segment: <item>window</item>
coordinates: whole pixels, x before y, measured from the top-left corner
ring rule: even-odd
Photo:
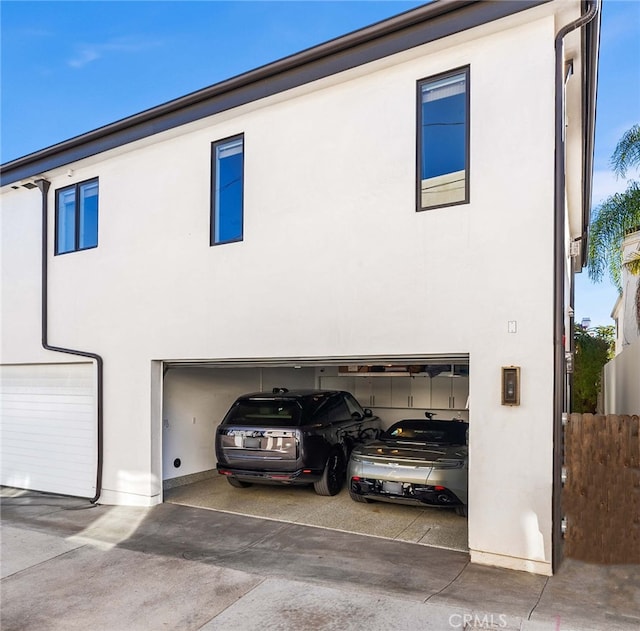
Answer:
[[[97,247],[98,243],[98,179],[94,179],[56,190],[56,233],[55,254],[60,254]]]
[[[469,199],[469,67],[427,79],[418,82],[418,166],[417,209],[421,210],[448,205],[468,203]]]
[[[352,418],[342,395],[340,394],[336,394],[329,397],[325,404],[319,408],[320,418],[315,415],[313,420],[324,423],[338,423]]]
[[[243,237],[244,151],[244,137],[241,135],[212,144],[212,202],[211,225],[211,245],[237,241],[241,241]]]
[[[301,407],[296,401],[245,400],[236,402],[224,419],[225,424],[229,425],[238,424],[267,427],[272,426],[299,426],[301,422]]]

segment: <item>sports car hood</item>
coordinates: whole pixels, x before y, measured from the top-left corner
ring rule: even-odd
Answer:
[[[352,452],[352,456],[381,461],[408,462],[418,462],[422,464],[445,465],[449,462],[453,466],[459,466],[460,461],[467,459],[468,450],[466,446],[458,445],[438,445],[430,443],[423,443],[406,440],[377,440],[372,442],[356,446]]]

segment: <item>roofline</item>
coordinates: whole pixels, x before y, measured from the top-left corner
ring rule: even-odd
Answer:
[[[4,186],[153,135],[362,65],[546,3],[552,0],[437,0],[432,2],[237,76],[88,132],[0,165],[0,186]]]

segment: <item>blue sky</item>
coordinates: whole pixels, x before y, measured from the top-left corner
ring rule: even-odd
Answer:
[[[420,5],[422,2],[390,1],[207,1],[40,1],[1,0],[1,122],[0,161],[5,162],[88,131]],[[612,193],[626,189],[626,183],[612,175],[608,161],[622,132],[640,121],[640,0],[604,0],[601,46],[594,181],[594,205]],[[576,293],[576,318],[590,317],[593,324],[608,324],[617,292],[607,283],[592,285],[585,272],[579,275]]]

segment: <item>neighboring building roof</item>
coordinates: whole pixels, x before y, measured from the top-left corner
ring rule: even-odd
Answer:
[[[425,5],[195,92],[1,165],[0,186],[6,185],[39,175],[47,171],[126,144],[311,82],[462,31],[547,3],[552,0],[504,0],[498,1],[438,0]]]

